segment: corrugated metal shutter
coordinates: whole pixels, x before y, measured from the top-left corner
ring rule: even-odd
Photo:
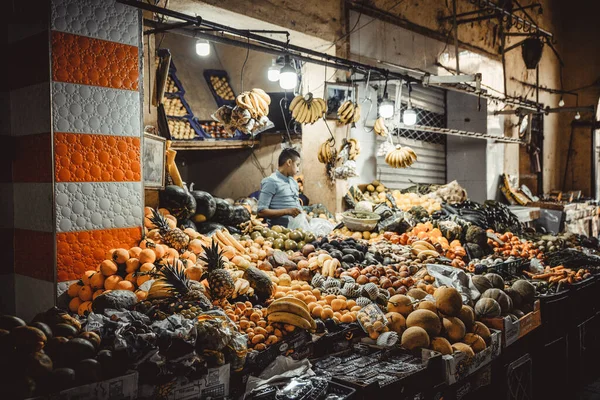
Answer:
[[[411,147],[417,153],[418,159],[411,167],[404,169],[393,169],[385,163],[384,157],[377,157],[377,177],[387,187],[394,189],[403,189],[416,183],[431,184],[446,184],[446,141],[443,135],[403,129],[398,132],[394,139],[394,143]],[[412,106],[418,111],[418,125],[445,127],[446,122],[445,109],[445,91],[436,88],[424,87],[415,85],[412,90],[411,97]],[[377,141],[378,147],[387,139],[378,137]],[[403,92],[403,109],[408,98]]]

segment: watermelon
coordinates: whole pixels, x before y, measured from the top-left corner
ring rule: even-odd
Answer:
[[[194,190],[190,192],[194,198],[196,202],[196,216],[193,218],[198,222],[209,220],[214,216],[216,209],[216,202],[214,198],[210,193],[203,191],[198,190]]]
[[[213,216],[212,220],[219,223],[226,224],[232,217],[232,207],[225,199],[215,198],[216,206],[216,210]]]
[[[196,212],[196,200],[187,189],[176,185],[168,185],[164,190],[160,191],[159,196],[160,207],[168,209],[174,217],[175,217],[179,220],[186,220],[192,217]]]
[[[231,212],[231,216],[227,222],[227,225],[237,226],[251,219],[250,213],[247,208],[241,205],[236,205],[238,206],[233,206]]]

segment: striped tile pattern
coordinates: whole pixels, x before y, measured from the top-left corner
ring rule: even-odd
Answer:
[[[130,7],[121,5],[112,0],[51,0],[52,119],[54,155],[54,223],[57,251],[57,281],[79,279],[83,271],[95,268],[110,248],[135,245],[140,239],[143,213],[143,190],[140,165],[141,113],[139,86],[140,12]]]

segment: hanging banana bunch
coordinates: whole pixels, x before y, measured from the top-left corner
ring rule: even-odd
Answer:
[[[352,138],[347,140],[348,152],[349,160],[355,160],[358,156],[360,153],[360,144],[356,139]]]
[[[409,147],[405,146],[396,145],[395,149],[387,153],[385,160],[387,164],[394,168],[405,168],[413,164],[417,160],[417,156],[415,152]]]
[[[384,119],[385,118],[380,117],[375,121],[374,128],[374,132],[378,135],[383,137],[387,136],[388,132],[388,130],[385,124]]]
[[[349,100],[343,103],[338,109],[337,113],[339,120],[339,125],[346,125],[350,123],[355,123],[359,121],[360,117],[360,105]]]
[[[289,108],[293,118],[299,123],[306,124],[313,124],[325,115],[327,110],[326,102],[321,98],[313,97],[312,93],[309,93],[304,96],[300,95],[296,96],[292,101]]]
[[[321,144],[319,148],[318,158],[319,162],[325,164],[329,164],[335,161],[337,157],[337,152],[331,140],[329,139]]]

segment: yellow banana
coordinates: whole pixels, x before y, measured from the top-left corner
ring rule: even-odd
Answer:
[[[294,98],[290,104],[289,109],[292,112],[294,112],[295,108],[303,101],[303,96],[299,95],[295,97]]]
[[[259,88],[253,88],[252,91],[253,92],[255,93],[262,99],[266,102],[267,106],[271,104],[271,100],[269,95],[263,90]]]
[[[280,312],[294,314],[301,317],[310,323],[312,329],[316,329],[316,325],[308,310],[301,307],[293,303],[287,302],[280,302],[271,304],[268,308],[268,315]]]
[[[303,301],[291,295],[288,295],[281,298],[276,299],[270,304],[272,305],[279,302],[288,302],[293,303],[309,312],[309,310],[308,305]]]
[[[268,321],[272,323],[272,322],[276,322],[293,325],[302,329],[308,330],[311,329],[311,323],[305,319],[295,314],[283,312],[275,312],[267,316]]]

